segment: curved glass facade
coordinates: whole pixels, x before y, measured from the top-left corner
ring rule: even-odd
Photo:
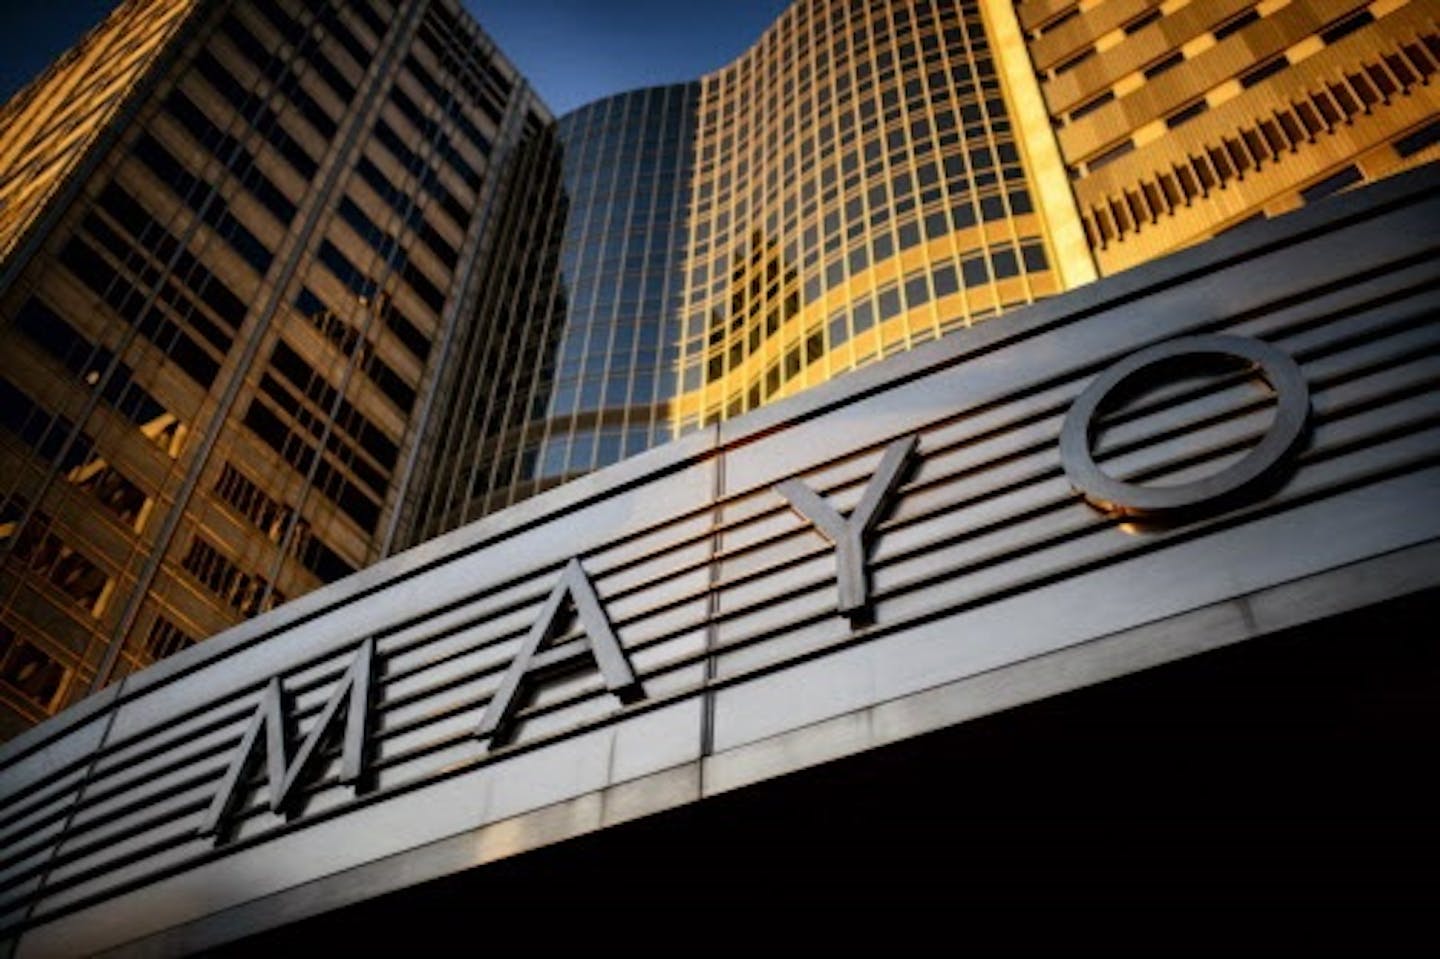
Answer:
[[[1072,285],[1077,273],[1057,270],[1055,224],[1067,216],[1080,237],[1072,201],[1043,200],[1035,190],[1030,146],[1012,122],[1012,93],[1002,83],[979,0],[950,3],[933,0],[798,0],[734,63],[694,83],[636,91],[593,103],[558,120],[552,140],[536,137],[523,174],[510,190],[483,289],[509,288],[503,276],[531,270],[530,301],[480,298],[473,326],[496,331],[493,340],[463,348],[478,374],[476,391],[452,394],[434,445],[445,447],[408,541],[416,542],[585,472]],[[558,190],[540,190],[540,167],[558,177]],[[547,266],[531,260],[552,245],[560,252]],[[537,358],[518,345],[522,340],[554,351]]]
[[[605,466],[670,438],[670,401],[675,394],[678,345],[673,320],[683,296],[683,263],[686,252],[686,189],[693,166],[693,119],[699,91],[697,83],[641,90],[609,98],[570,113],[559,121],[559,137],[565,148],[563,181],[571,203],[561,254],[561,275],[570,303],[569,321],[560,342],[556,386],[548,408],[549,424],[540,454],[539,475],[544,480],[569,476]]]
[[[743,58],[705,79],[697,137],[698,162],[692,201],[678,430],[739,414],[873,360],[1059,290],[1048,229],[1037,210],[1024,150],[1018,142],[977,2],[829,0],[795,3]]]
[[[683,292],[686,186],[690,179],[697,83],[632,91],[585,106],[548,128],[529,130],[510,172],[489,253],[482,260],[479,293],[453,375],[433,446],[437,452],[406,541],[416,543],[542,490],[670,439],[679,344],[675,319]]]

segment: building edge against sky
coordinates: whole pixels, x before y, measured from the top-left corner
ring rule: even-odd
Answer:
[[[0,311],[7,360],[2,603],[4,703],[33,721],[102,682],[337,576],[614,460],[1089,279],[1198,241],[1242,221],[1435,156],[1437,29],[1421,3],[962,2],[870,4],[797,0],[740,59],[692,84],[621,94],[551,121],[511,66],[455,4],[167,3],[129,3],[6,108],[11,156],[0,190],[6,258]],[[109,43],[113,73],[84,72]]]

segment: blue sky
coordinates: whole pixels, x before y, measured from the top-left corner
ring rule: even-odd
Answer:
[[[789,0],[462,0],[557,115],[602,96],[643,86],[688,80],[725,64],[749,46],[788,4]],[[0,0],[0,100],[6,100],[117,5],[113,0]]]
[[[54,59],[75,43],[87,30],[101,22],[118,3],[114,0],[56,0],[36,2],[29,0],[0,0],[0,100],[5,100],[41,71]]]
[[[789,0],[463,0],[468,9],[527,78],[557,115],[609,94],[644,86],[689,80],[729,62],[750,46],[789,4]]]

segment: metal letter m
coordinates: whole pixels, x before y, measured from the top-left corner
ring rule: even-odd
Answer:
[[[374,644],[373,638],[367,638],[335,686],[326,704],[291,762],[286,761],[285,718],[281,685],[278,677],[272,677],[262,694],[259,703],[199,828],[199,835],[214,834],[235,798],[235,793],[250,763],[251,757],[264,732],[269,799],[271,811],[281,811],[340,711],[341,704],[347,702],[340,782],[353,784],[359,777],[363,760],[366,719]]]

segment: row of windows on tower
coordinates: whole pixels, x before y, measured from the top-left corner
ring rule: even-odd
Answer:
[[[707,212],[712,197],[729,197],[731,185],[755,179],[747,195],[754,205],[780,197],[783,178],[789,194],[796,179],[800,182],[800,199],[807,204],[815,200],[816,181],[828,191],[820,202],[831,203],[838,194],[829,193],[844,176],[843,189],[847,192],[861,186],[860,165],[862,155],[867,184],[883,172],[887,158],[891,168],[905,168],[912,155],[918,164],[935,153],[968,155],[973,176],[1014,161],[1012,148],[998,157],[992,154],[1010,141],[1009,130],[1003,99],[995,95],[954,109],[935,99],[922,111],[913,111],[909,122],[897,122],[885,128],[874,117],[857,121],[852,114],[844,114],[835,127],[823,126],[818,134],[823,146],[818,150],[788,148],[787,152],[770,156],[755,155],[754,162],[766,165],[765,178],[750,178],[748,158],[739,157],[732,168],[722,168],[712,176],[708,165],[702,166],[698,194],[700,212]],[[838,139],[838,148],[826,147],[831,139]],[[963,125],[963,139],[956,125]]]
[[[320,49],[315,29],[323,36],[335,40],[362,73],[369,65],[373,57],[370,46],[358,38],[341,17],[339,6],[333,6],[325,0],[305,0],[304,4],[314,16],[308,24],[291,16],[274,0],[255,0],[254,6],[283,40],[292,45],[343,104],[348,104],[356,94],[355,86]],[[268,48],[243,26],[236,15],[231,12],[222,28],[252,61],[264,69],[266,63],[277,57],[276,48]],[[381,20],[378,33],[384,33],[383,19],[365,0],[343,6]]]
[[[257,483],[230,462],[223,465],[214,487],[216,494],[248,520],[251,524],[273,542],[279,542],[288,537],[290,541],[289,552],[324,583],[332,582],[354,572],[355,568],[314,534],[310,524],[297,516],[293,508],[274,499]]]
[[[440,4],[432,3],[428,8],[417,34],[420,41],[430,52],[446,75],[454,79],[462,92],[496,124],[500,124],[514,85],[493,61],[493,47],[487,42],[482,43],[480,35],[470,26],[463,23]],[[475,56],[476,50],[485,50],[487,55]]]
[[[239,179],[285,225],[294,216],[294,204],[256,169],[252,158],[212,126],[177,90],[169,105],[194,136],[225,162]],[[261,130],[303,176],[313,172],[314,162],[276,123],[266,123],[274,117],[248,94],[207,54],[202,54],[197,66],[248,120],[261,124]],[[420,176],[422,189],[438,197],[441,207],[464,231],[470,215],[463,204],[448,193],[422,159],[405,145],[404,140],[381,120],[375,137],[404,167]],[[392,99],[428,138],[434,141],[440,154],[472,189],[478,187],[479,174],[455,152],[438,128],[397,85],[392,88]],[[221,28],[254,63],[272,75],[272,80],[288,88],[289,74],[232,13]],[[452,98],[411,54],[407,59],[407,68],[431,93],[442,95],[448,114],[482,154],[488,152],[489,145]],[[259,270],[269,262],[247,236],[243,228],[236,229],[219,211],[209,215],[222,222],[225,237]],[[418,216],[411,221],[420,228],[421,239],[449,266],[456,262],[453,248]],[[273,4],[262,4],[260,9],[282,35],[297,42],[302,39],[302,28]],[[398,192],[372,164],[362,173],[393,206]],[[329,30],[361,65],[368,63],[368,52],[342,28]],[[433,306],[437,300],[433,284],[427,286],[424,277],[416,277],[421,297]],[[147,143],[144,152],[154,166],[175,170]],[[343,102],[353,97],[354,88],[331,82],[333,90]],[[321,121],[322,134],[333,134],[333,124]],[[324,56],[311,54],[317,68]],[[315,112],[302,107],[303,114]]]
[[[715,92],[719,103],[707,109],[701,127],[705,134],[716,136],[713,153],[708,147],[701,155],[703,171],[717,155],[726,156],[743,131],[746,145],[776,147],[782,132],[809,129],[814,115],[816,136],[823,139],[833,135],[831,120],[840,126],[840,132],[858,116],[866,122],[883,116],[886,123],[899,121],[902,100],[912,111],[929,112],[931,105],[950,101],[952,84],[958,103],[968,102],[977,96],[995,96],[999,89],[992,59],[973,46],[964,56],[948,61],[937,43],[927,51],[922,61],[907,58],[898,76],[888,52],[876,60],[858,60],[852,74],[845,56],[817,68],[814,83],[807,78],[796,91],[777,90],[776,83],[767,84],[770,109],[758,112],[752,104],[743,108],[745,131],[734,128],[741,116],[738,101],[750,99],[737,91]],[[757,139],[749,129],[757,116],[765,118],[764,139]],[[798,72],[805,73],[809,68],[802,65]],[[950,42],[959,43],[958,35]]]
[[[839,210],[827,215],[821,223],[810,226],[801,237],[801,248],[806,251],[800,265],[807,271],[818,263],[822,254],[832,258],[822,273],[807,277],[804,288],[804,303],[817,301],[825,289],[836,289],[844,283],[847,275],[856,275],[873,264],[884,262],[900,252],[986,222],[997,221],[1030,213],[1033,209],[1029,193],[1024,189],[1013,189],[1008,193],[974,198],[965,193],[951,194],[959,201],[948,207],[934,208],[933,203],[942,195],[937,191],[921,217],[913,212],[914,198],[897,203],[871,202],[872,215],[866,220],[860,198],[852,199],[843,211],[853,226],[842,232]],[[712,293],[725,289],[718,275],[725,261],[721,259],[714,264],[715,274],[700,266],[692,272],[692,281],[698,288],[713,277]],[[884,226],[896,210],[903,220],[895,225],[893,234]],[[708,324],[692,322],[685,332],[693,338]],[[1002,263],[993,273],[997,280],[1013,274]],[[844,257],[834,256],[846,238],[853,238]],[[752,291],[756,299],[769,300],[772,292]],[[1013,181],[1023,182],[1023,175],[1016,166]],[[822,229],[826,237],[823,247],[817,246]],[[884,191],[883,183],[872,191],[871,196]],[[975,271],[966,271],[968,280]]]
[[[0,379],[6,428],[48,461],[63,457],[60,470],[68,481],[90,495],[123,523],[139,533],[149,497],[130,479],[96,455],[94,441],[65,418],[52,415],[8,382]],[[145,436],[173,456],[177,452],[168,442],[179,422],[153,396],[133,381],[133,372],[106,349],[90,343],[69,324],[33,298],[17,313],[16,327],[73,372],[86,387],[94,386],[108,405],[125,416]],[[63,589],[92,607],[106,579],[79,551],[67,547],[50,531],[48,522],[41,516],[21,535],[19,554],[31,569],[47,576]],[[291,350],[279,355],[275,365],[293,379],[310,377],[309,397],[337,407],[339,426],[357,437],[370,455],[392,467],[397,450],[376,427],[350,405],[323,391],[316,395],[314,375]],[[351,568],[303,525],[304,535],[295,539],[294,554],[324,582],[343,576]],[[11,497],[9,504],[23,503],[23,497]],[[222,490],[235,490],[234,482],[222,485]],[[35,540],[47,545],[45,549],[33,548]]]
[[[220,63],[208,50],[201,50],[194,63],[198,71],[231,106],[242,120],[261,134],[284,160],[306,181],[312,180],[319,168],[316,158],[283,127],[277,114],[266,105],[264,98],[254,91],[246,90],[235,78],[233,72]],[[178,90],[171,96],[176,98],[184,96]]]
[[[0,399],[5,403],[0,422],[9,434],[30,448],[46,464],[56,464],[64,481],[86,494],[129,530],[141,531],[148,495],[133,481],[95,453],[95,441],[86,432],[75,432],[75,423],[46,409],[8,380],[0,378]],[[158,424],[147,437],[161,445],[174,435],[174,421]],[[16,493],[6,499],[7,509],[15,512],[6,523],[18,523],[23,513],[24,496]],[[6,536],[14,533],[14,527],[7,527]]]
[[[473,191],[479,191],[481,175],[452,143],[443,130],[443,125],[437,120],[429,116],[402,88],[398,83],[391,87],[389,99],[416,129],[424,140],[428,142],[432,151]]]
[[[909,130],[893,130],[883,139],[873,131],[863,147],[865,166],[862,180],[859,152],[849,151],[821,169],[818,177],[802,175],[816,165],[816,157],[803,158],[799,198],[788,197],[783,205],[753,194],[749,207],[769,208],[767,224],[778,224],[783,214],[787,234],[801,222],[811,221],[822,206],[829,210],[823,223],[827,253],[840,249],[840,189],[848,196],[844,210],[852,232],[863,236],[861,196],[871,200],[873,211],[870,232],[893,215],[905,216],[917,204],[932,204],[941,199],[940,167],[924,158],[933,151],[928,119],[916,120]],[[1025,180],[1016,151],[1008,136],[1008,122],[1003,120],[1003,103],[996,99],[987,105],[991,120],[975,106],[976,129],[966,137],[972,146],[965,151],[957,134],[947,132],[940,137],[945,175],[944,187],[957,196],[968,196],[972,189],[979,193],[981,220],[1029,212],[1029,197],[1024,191],[1014,191],[1010,212],[996,191],[1002,180],[1018,184]],[[813,225],[805,232],[806,268],[819,260],[812,252],[820,240]],[[932,115],[936,125],[953,131],[956,116],[948,110]],[[716,234],[723,238],[730,216],[724,209],[712,218]],[[711,206],[706,199],[711,184],[701,180],[699,213],[703,216]],[[697,224],[697,238],[703,242],[710,234],[710,222]],[[716,180],[723,192],[729,173]],[[885,176],[887,147],[891,177]],[[743,204],[735,209],[737,218],[746,212]],[[701,245],[695,252],[701,255],[709,248]],[[984,141],[996,136],[993,146]]]
[[[437,203],[439,207],[463,233],[468,229],[471,213],[470,209],[446,188],[433,168],[422,155],[409,147],[401,135],[383,119],[378,119],[374,128],[374,139],[389,152],[406,172],[417,179],[417,186]]]
[[[116,276],[89,246],[77,241],[68,251],[70,266],[97,292],[160,343],[199,384],[214,379],[215,362],[156,309],[138,317],[133,314],[143,297]],[[165,183],[197,211],[244,260],[262,274],[268,269],[271,252],[229,213],[226,205],[151,135],[143,135],[134,152]],[[177,90],[168,98],[168,111],[199,143],[224,160],[244,186],[284,226],[296,215],[293,202],[259,170],[254,158],[240,144],[214,126],[193,101]],[[399,252],[395,239],[371,222],[347,196],[339,213],[399,271],[402,278],[432,310],[441,310],[445,294]],[[226,83],[207,53],[200,61],[201,68],[247,120],[268,125],[270,143],[303,175],[312,171],[314,160],[277,125],[267,123],[274,115],[254,109],[233,82]],[[382,121],[375,138],[412,172],[424,165],[420,185],[462,229],[468,226],[469,211],[443,187],[425,163]],[[320,259],[346,285],[366,299],[375,299],[378,287],[327,240],[320,249]],[[371,351],[364,359],[366,369],[396,403],[407,410],[414,403],[414,389]],[[423,361],[429,350],[429,339],[386,298],[379,309],[402,343]],[[328,472],[321,483],[362,526],[374,525],[375,504],[361,504],[346,481],[329,482]],[[246,27],[231,15],[223,30],[255,63],[275,74],[272,58],[264,56]],[[421,223],[420,239],[450,267],[456,262],[455,249],[421,218],[409,214],[414,205],[407,202],[406,211],[412,223]],[[359,171],[392,204],[403,196],[367,158]],[[397,88],[392,98],[432,140],[440,136],[435,125],[427,125],[417,106]],[[306,316],[324,317],[327,331],[337,328],[313,292],[302,290],[297,302]],[[372,490],[383,491],[384,478],[357,461],[348,464]],[[261,11],[282,33],[287,29],[275,4],[261,4]],[[482,152],[489,146],[468,120],[462,121],[461,130]],[[249,417],[261,436],[274,440],[275,430],[265,428],[263,411]],[[436,83],[412,56],[411,70],[432,92]],[[379,431],[362,428],[362,444],[374,455]],[[478,186],[478,173],[461,168],[457,170],[472,189]],[[307,463],[309,453],[285,450],[283,455]],[[342,101],[353,96],[353,90],[331,84]],[[362,65],[366,60],[340,35],[340,41]],[[203,329],[209,320],[200,313],[186,318]],[[221,353],[228,349],[230,337],[212,338]],[[447,109],[452,118],[463,117],[447,94]],[[442,157],[456,167],[456,154],[442,150]],[[271,377],[261,383],[273,393],[279,388]],[[380,457],[393,461],[393,449]]]
[[[24,497],[14,493],[5,501],[0,529],[4,539],[16,535],[11,554],[36,578],[48,582],[93,616],[101,615],[111,580],[95,562],[53,530],[49,516],[35,510],[18,534],[14,532],[26,505]],[[222,551],[197,536],[180,564],[213,593],[246,615],[257,613],[266,582],[263,577],[245,575]],[[293,511],[278,505],[227,463],[216,488],[217,493],[270,536],[278,541],[276,521],[292,520]],[[294,517],[288,552],[325,583],[349,574],[355,570],[318,538],[304,521]],[[115,508],[118,503],[133,503],[134,489],[115,481],[113,470],[90,471],[82,485]],[[283,596],[271,590],[271,606],[283,601]],[[0,380],[0,392],[10,389]],[[272,518],[265,515],[266,509],[277,514]],[[268,519],[270,526],[260,525]]]
[[[228,352],[233,337],[214,324],[174,282],[176,276],[186,280],[190,294],[196,294],[234,329],[245,316],[241,301],[186,251],[179,251],[176,241],[126,196],[113,188],[103,194],[101,207],[129,226],[137,241],[143,237],[149,241],[151,251],[162,260],[174,256],[176,265],[161,290],[159,299],[185,318],[221,355]],[[153,305],[144,315],[137,314],[146,294],[128,282],[83,241],[76,238],[61,256],[77,275],[159,346],[200,386],[209,386],[218,368],[218,362]],[[408,412],[414,401],[414,389],[371,351],[364,359],[363,368],[395,404]],[[142,254],[137,244],[127,243],[92,213],[85,222],[87,232],[101,239],[103,244],[120,262],[133,263]],[[328,313],[315,295],[303,289],[297,303],[307,316],[316,317]],[[50,321],[30,325],[48,327],[53,338],[65,324],[52,314]],[[428,346],[428,341],[411,325],[404,341]],[[141,273],[152,285],[160,274],[157,268],[146,266]],[[25,318],[42,307],[34,302],[20,313],[23,327]],[[152,398],[141,405],[147,409],[160,407]],[[396,324],[404,321],[392,316]],[[134,395],[135,385],[127,395]]]
[[[92,343],[71,325],[37,299],[31,298],[25,302],[15,316],[15,326],[72,374],[86,389],[95,385],[105,403],[140,429],[149,428],[171,414],[153,395],[134,380],[133,370],[105,347]]]
[[[879,42],[892,35],[907,36],[921,33],[936,23],[949,24],[966,23],[978,39],[979,49],[984,49],[984,38],[977,6],[972,2],[935,2],[931,0],[916,0],[911,7],[895,5],[877,10],[863,0],[854,0],[849,4],[818,1],[809,6],[798,4],[762,37],[753,56],[747,57],[726,73],[724,79],[743,82],[753,75],[775,85],[796,59],[797,51],[813,51],[818,63],[826,63],[831,52],[843,56],[853,46],[863,53],[872,35]],[[812,41],[811,32],[819,36]]]
[[[776,391],[781,384],[798,376],[806,366],[874,327],[965,289],[981,288],[994,281],[1047,270],[1048,264],[1041,239],[1029,238],[1018,247],[1004,246],[974,250],[960,256],[958,265],[948,263],[910,275],[902,282],[880,288],[873,298],[858,298],[828,318],[824,335],[814,330],[803,343],[793,343],[782,357],[766,369],[763,393],[756,393],[751,408]],[[697,363],[687,364],[681,387],[687,391],[722,379],[729,369],[738,367],[747,356],[758,351],[765,336],[772,336],[781,330],[781,320],[799,314],[795,305],[771,313],[766,323],[741,324],[739,328],[749,332],[744,340],[735,340],[727,350],[712,351],[703,368]],[[724,342],[724,326],[712,325],[709,341],[716,344]]]
[[[396,272],[419,297],[438,315],[443,310],[445,295],[438,285],[417,265],[411,261],[399,238],[380,227],[348,196],[342,196],[338,209],[339,214],[379,257],[386,272]],[[374,283],[355,292],[369,300],[375,297]]]
[[[416,401],[416,391],[405,378],[380,356],[369,337],[335,313],[315,294],[307,287],[302,287],[295,300],[296,309],[336,347],[337,351],[344,357],[356,356],[357,366],[403,414],[408,415]]]
[[[675,148],[687,145],[693,107],[691,87],[683,87],[672,91],[668,88],[642,92],[653,96],[612,97],[598,105],[568,116],[559,121],[560,138],[568,146],[564,161],[564,175],[568,183],[573,174],[585,175],[602,162],[606,168],[631,165],[642,160],[652,161],[674,155]],[[674,102],[668,105],[662,101],[667,93]]]
[[[258,396],[251,401],[243,419],[244,424],[302,476],[313,476],[313,486],[334,503],[365,532],[374,532],[380,512],[379,494],[367,492],[358,481],[350,479],[343,470],[332,464],[327,456],[319,456],[315,445],[304,437],[326,435],[322,424],[316,424],[314,416],[304,415],[300,429],[293,428],[267,401],[278,395],[281,399],[276,405],[289,411],[300,404],[271,378],[261,384],[266,400]],[[350,457],[354,466],[353,450],[333,433],[326,439],[326,452],[338,462]],[[371,481],[376,480],[372,470]]]
[[[368,156],[362,155],[356,164],[356,173],[392,211],[399,215],[404,227],[414,231],[417,237],[441,263],[453,270],[459,260],[454,246],[424,217],[424,209],[411,193],[400,189],[392,183]]]
[[[1332,45],[1373,22],[1376,17],[1368,8],[1343,13],[1312,33],[1325,46]],[[1216,43],[1222,42],[1263,19],[1262,4],[1229,16],[1213,26],[1207,34]],[[1292,63],[1286,53],[1281,53],[1249,66],[1235,77],[1242,89],[1247,89],[1286,69]],[[1104,146],[1086,160],[1084,171],[1092,173],[1133,150],[1135,145],[1131,137],[1127,137],[1118,144]],[[1208,111],[1210,104],[1203,95],[1172,110],[1162,117],[1167,127],[1173,129]],[[1117,100],[1117,86],[1113,85],[1069,110],[1065,121],[1072,123]],[[1185,51],[1171,51],[1141,68],[1140,77],[1151,80],[1185,62],[1187,57]],[[1092,44],[1069,56],[1053,70],[1058,74],[1068,71],[1095,54],[1096,49]],[[1124,34],[1132,34],[1162,18],[1159,11],[1153,10],[1124,25]],[[1082,171],[1077,164],[1072,170],[1072,177],[1078,177]]]
[[[763,115],[774,118],[807,120],[813,113],[822,117],[847,112],[852,86],[861,95],[878,85],[892,85],[897,75],[909,76],[886,107],[896,107],[901,90],[907,99],[917,104],[947,93],[944,49],[965,51],[961,62],[952,62],[949,76],[961,97],[975,92],[974,79],[985,87],[987,78],[994,78],[993,62],[987,54],[983,28],[977,23],[967,32],[957,27],[943,30],[921,29],[917,33],[921,48],[910,42],[901,43],[872,52],[864,42],[857,41],[853,49],[843,38],[826,42],[816,51],[813,74],[810,63],[802,61],[791,66],[788,58],[770,62],[771,72],[756,95],[765,96]],[[716,94],[725,102],[708,109],[702,116],[702,128],[727,134],[740,115],[734,103],[739,93],[722,88]],[[929,68],[928,92],[916,72],[922,64]],[[742,87],[750,82],[743,74],[725,78]],[[752,104],[742,112],[759,113]],[[855,62],[853,76],[849,68],[852,55]]]
[[[100,615],[112,581],[102,568],[55,530],[49,517],[37,509],[25,520],[27,499],[17,492],[6,498],[0,510],[0,541],[14,537],[10,552],[22,567],[95,616]],[[287,523],[293,523],[288,552],[325,583],[355,571],[287,507],[282,507],[227,463],[216,486],[216,493],[275,541]],[[65,459],[66,479],[132,526],[148,500],[143,492],[93,453],[93,441],[82,433],[76,435]],[[214,594],[246,615],[258,612],[266,584],[264,578],[245,574],[215,547],[196,536],[181,564]],[[8,382],[0,378],[0,399],[3,403],[5,427],[46,458],[54,459],[74,426],[62,417],[53,417]],[[271,590],[270,606],[283,601],[283,596]]]
[[[90,149],[112,115],[154,56],[156,48],[172,33],[185,11],[177,4],[163,10],[136,3],[116,12],[108,27],[97,32],[85,46],[84,55],[64,58],[47,75],[47,82],[38,83],[17,94],[7,110],[13,133],[25,132],[4,145],[9,153],[4,177],[0,179],[0,256],[7,252],[52,196],[55,185],[72,170],[79,157]],[[64,97],[44,97],[44,90],[65,88]]]
[[[19,696],[42,710],[48,711],[68,674],[66,668],[45,650],[21,637],[16,630],[7,623],[0,621],[0,681],[8,693]]]
[[[1292,96],[1282,108],[1269,110],[1268,115],[1236,126],[1161,170],[1139,176],[1127,186],[1086,205],[1081,211],[1082,223],[1091,246],[1101,250],[1169,216],[1189,209],[1193,201],[1300,151],[1308,151],[1321,137],[1347,135],[1351,121],[1403,102],[1394,95],[1424,83],[1440,72],[1440,34],[1431,31],[1369,59],[1354,62],[1349,70]],[[1299,191],[1301,200],[1307,203],[1362,178],[1349,164],[1331,169]],[[1406,159],[1427,144],[1424,129],[1394,139],[1390,146],[1397,158]]]
[[[24,638],[19,631],[4,621],[0,621],[0,680],[4,693],[17,696],[48,713],[71,671],[50,652]],[[194,645],[194,640],[164,616],[156,615],[141,646],[147,659],[152,662]]]
[[[13,494],[4,501],[4,511],[16,518],[0,525],[5,534],[3,539],[13,538],[10,548],[10,561],[29,572],[34,581],[44,583],[90,617],[98,618],[104,611],[112,581],[105,571],[80,548],[53,529],[52,518],[41,510],[32,510],[22,526],[18,524],[25,511],[26,501],[22,495]],[[14,389],[0,379],[0,397]]]
[[[214,191],[187,170],[148,133],[138,140],[135,151],[158,178],[182,195],[240,256],[262,274],[268,269],[271,258],[269,250],[231,215]],[[445,296],[437,285],[399,253],[396,241],[378,229],[346,196],[339,211],[374,248],[398,267],[401,277],[431,309],[440,312]],[[229,154],[243,170],[244,181],[283,224],[293,218],[294,208],[264,176],[258,174],[248,154],[234,150]],[[379,287],[349,262],[332,243],[324,242],[319,256],[346,285],[360,295],[373,299]],[[81,246],[71,249],[69,261],[90,284],[109,299],[117,299],[113,282],[107,282],[105,267]],[[428,338],[391,304],[385,319],[404,344],[422,360],[428,352]],[[158,233],[164,233],[131,202],[119,199],[112,188],[109,197],[112,206],[127,206],[130,219],[144,218],[149,221],[134,232],[139,235],[152,228]],[[454,252],[431,228],[420,235],[446,259],[454,260]],[[218,284],[207,287],[210,297],[223,297],[232,305],[240,301]],[[192,365],[200,382],[214,375],[208,363],[200,359]],[[384,183],[383,176],[367,161],[369,178]],[[223,353],[229,346],[228,338],[214,343]],[[197,115],[196,122],[209,123]]]
[[[336,133],[336,119],[305,90],[300,80],[300,73],[309,73],[318,78],[343,107],[354,98],[355,87],[319,48],[319,44],[304,26],[290,17],[272,0],[257,0],[254,6],[280,35],[294,46],[294,58],[288,63],[281,59],[277,47],[263,41],[232,11],[221,24],[220,33],[279,91],[296,106],[327,141]]]
[[[131,266],[146,258],[145,245],[162,262],[173,260],[173,276],[179,276],[190,286],[189,294],[154,266],[140,266],[141,288],[131,283],[87,243],[76,236],[61,255],[68,266],[90,287],[173,359],[197,384],[208,388],[218,372],[218,362],[160,309],[161,302],[180,314],[187,326],[199,333],[223,356],[233,341],[189,297],[195,294],[234,327],[243,319],[244,306],[238,297],[217,280],[114,183],[102,195],[100,207],[129,230],[135,242],[126,241],[93,213],[86,219],[86,231],[121,262]],[[143,136],[136,152],[166,184],[187,192],[194,206],[195,180],[152,138]],[[361,503],[334,470],[320,473],[322,492],[330,492],[361,526],[373,526],[377,510],[374,502]],[[371,354],[366,365],[388,395],[406,409],[414,402],[413,388]],[[186,100],[172,98],[171,104],[203,142],[222,150],[228,146]],[[388,324],[402,330],[402,341],[423,356],[429,341],[408,321],[391,310]],[[247,253],[246,233],[224,229],[232,224],[222,218],[209,217],[221,230],[243,256]],[[359,429],[362,444],[372,452],[389,442],[372,426]],[[361,463],[351,465],[372,487],[383,492],[384,478]],[[427,302],[438,309],[437,290],[423,286]],[[232,150],[248,168],[244,172],[254,174],[253,161]],[[273,210],[281,220],[293,215],[293,210]],[[393,463],[393,444],[380,455]],[[269,264],[247,257],[261,272]],[[154,301],[149,296],[157,284],[161,286]],[[267,438],[274,431],[258,430]],[[347,401],[341,405],[354,414]]]

